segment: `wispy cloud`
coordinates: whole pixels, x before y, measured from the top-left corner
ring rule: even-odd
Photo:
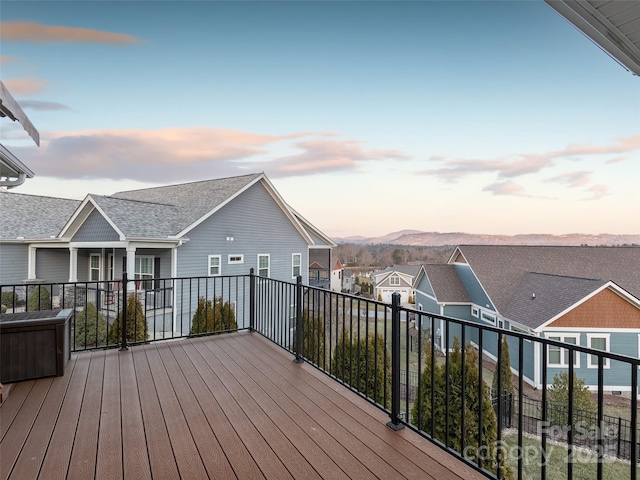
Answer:
[[[542,153],[523,153],[510,156],[485,159],[479,158],[454,158],[438,156],[431,157],[428,161],[441,163],[443,167],[424,170],[418,173],[436,175],[447,181],[456,181],[466,176],[481,173],[495,173],[499,179],[516,178],[523,175],[536,173],[546,168],[554,166],[557,159],[578,157],[594,155],[619,154],[640,150],[640,134],[626,137],[614,138],[610,144],[603,146],[599,146],[588,144],[571,144],[561,150]]]
[[[401,152],[389,150],[368,150],[362,147],[359,142],[351,140],[337,140],[325,138],[319,138],[295,143],[295,147],[303,151],[299,154],[278,158],[269,162],[268,173],[274,177],[297,176],[356,169],[363,163],[371,160],[390,159],[404,160],[410,157]]]
[[[366,161],[382,158],[404,159],[408,157],[400,152],[384,150],[366,149],[354,140],[337,140],[335,134],[324,132],[298,132],[282,135],[272,135],[208,127],[192,128],[168,128],[156,130],[122,130],[88,131],[58,133],[42,132],[41,148],[17,147],[15,153],[41,176],[52,176],[61,178],[114,179],[128,179],[152,182],[167,182],[247,173],[253,171],[266,171],[270,176],[283,177],[355,169]],[[302,153],[280,158],[276,152],[283,147],[302,149]]]
[[[0,55],[0,64],[7,64],[14,63],[14,61],[13,57],[6,55]]]
[[[617,163],[621,162],[626,161],[630,158],[629,157],[623,156],[620,156],[609,159],[604,163],[611,164]]]
[[[487,191],[492,193],[495,195],[510,195],[523,196],[525,195],[525,191],[524,187],[512,181],[502,181],[487,186],[483,188],[483,191]]]
[[[545,181],[549,182],[553,182],[560,183],[572,188],[579,187],[583,186],[589,183],[591,174],[593,172],[585,171],[577,171],[563,174],[550,178]]]
[[[4,80],[2,81],[12,94],[14,97],[23,95],[26,96],[33,95],[41,92],[47,86],[47,80],[36,78],[17,78]]]
[[[95,43],[121,45],[141,43],[141,39],[131,35],[84,28],[44,25],[39,23],[22,21],[7,21],[0,23],[0,40],[4,41],[46,43],[61,42],[68,43]]]
[[[69,107],[63,104],[56,102],[45,101],[31,100],[21,100],[20,103],[23,109],[28,109],[44,111],[69,110]]]
[[[602,184],[596,184],[586,190],[592,194],[582,200],[598,200],[610,194],[609,190],[607,186]]]

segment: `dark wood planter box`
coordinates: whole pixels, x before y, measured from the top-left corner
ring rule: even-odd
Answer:
[[[64,369],[70,357],[70,320],[72,313],[72,308],[62,310],[50,310],[5,314],[0,315],[0,383],[9,383],[51,376],[64,376]]]

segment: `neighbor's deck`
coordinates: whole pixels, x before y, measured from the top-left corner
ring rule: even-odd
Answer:
[[[0,479],[86,478],[127,479],[270,478],[274,479],[357,478],[475,479],[486,478],[408,429],[395,432],[387,427],[388,416],[338,383],[307,364],[294,364],[290,354],[258,335],[246,332],[198,339],[185,339],[134,347],[125,352],[112,350],[72,355],[64,376],[18,383],[0,410]]]

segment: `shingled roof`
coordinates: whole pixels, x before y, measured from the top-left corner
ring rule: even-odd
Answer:
[[[536,328],[548,321],[605,285],[610,282],[600,279],[589,279],[537,273],[526,273],[502,312],[505,317],[513,319],[526,326]]]
[[[173,185],[118,192],[112,195],[112,198],[137,201],[137,203],[130,203],[112,204],[113,208],[112,213],[117,211],[125,216],[135,207],[140,209],[140,215],[148,214],[155,218],[159,218],[166,214],[170,216],[157,226],[157,230],[165,229],[156,236],[164,236],[175,235],[187,228],[224,203],[263,175],[261,172],[254,174]]]
[[[583,279],[612,281],[635,297],[640,299],[640,247],[588,247],[566,246],[479,246],[463,245],[458,247],[451,257],[450,263],[461,253],[485,289],[493,303],[501,314],[507,311],[509,303],[516,295],[527,275],[531,273],[537,273],[562,277],[573,277]],[[541,277],[535,277],[539,282]]]
[[[57,236],[70,216],[82,202],[77,200],[15,193],[0,191],[0,238],[7,241],[19,237],[27,239],[45,239]]]
[[[434,291],[435,296],[438,302],[461,303],[472,302],[453,265],[443,264],[425,264],[424,269]]]

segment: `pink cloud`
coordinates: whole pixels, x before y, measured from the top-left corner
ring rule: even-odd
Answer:
[[[512,181],[502,181],[504,182],[499,182],[486,186],[482,191],[487,191],[492,193],[495,195],[523,195],[525,191],[524,187]]]
[[[596,184],[586,190],[591,193],[591,196],[585,198],[582,200],[598,200],[610,194],[609,190],[607,186],[602,184]]]
[[[587,171],[577,171],[563,174],[550,178],[545,181],[550,182],[555,182],[564,184],[571,188],[585,186],[590,180],[591,172]]]
[[[367,150],[361,147],[359,142],[351,140],[339,140],[320,138],[307,141],[298,142],[294,145],[303,151],[300,154],[279,158],[269,163],[267,172],[270,176],[277,177],[297,175],[308,175],[327,172],[358,169],[359,165],[369,160],[386,159],[404,160],[411,157],[401,152],[390,150]]]
[[[6,55],[0,55],[0,64],[7,64],[14,63],[13,57]]]
[[[604,163],[611,164],[617,163],[625,161],[629,159],[629,157],[622,156],[618,156],[610,159]]]
[[[18,78],[16,79],[11,79],[3,80],[3,82],[7,88],[12,94],[14,96],[27,96],[39,93],[46,87],[47,81],[43,79],[33,78]]]
[[[276,176],[294,176],[356,168],[362,162],[377,158],[408,158],[399,152],[383,150],[366,150],[350,139],[340,141],[330,138],[335,134],[324,132],[298,132],[281,135],[272,135],[209,127],[167,128],[156,130],[96,130],[72,132],[44,132],[40,148],[16,147],[14,153],[39,175],[63,178],[92,178],[131,179],[152,182],[162,182],[208,178],[215,176],[242,174],[255,171],[265,171]],[[302,149],[302,154],[268,161],[257,161],[256,157],[271,157],[276,144],[303,139],[293,146]]]
[[[41,43],[64,42],[68,43],[72,42],[77,43],[98,43],[119,45],[141,43],[141,40],[131,35],[83,28],[60,26],[49,26],[34,22],[18,21],[0,22],[0,39],[4,41],[31,42]]]

